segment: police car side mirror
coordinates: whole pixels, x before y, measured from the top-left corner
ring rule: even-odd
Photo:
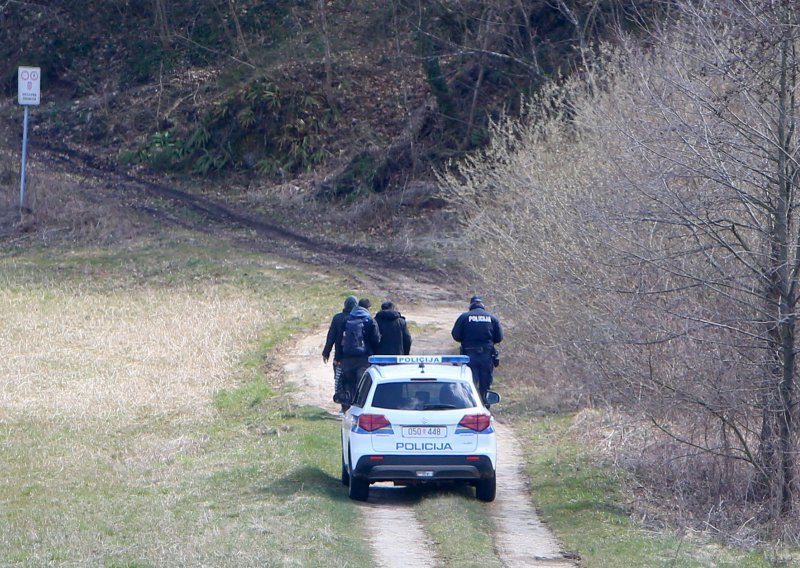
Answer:
[[[498,404],[501,399],[499,393],[489,390],[485,396],[485,405],[491,405]]]

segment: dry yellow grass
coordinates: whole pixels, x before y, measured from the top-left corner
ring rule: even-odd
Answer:
[[[348,502],[331,508],[331,496],[342,491],[336,478],[335,422],[307,420],[284,406],[281,397],[265,386],[278,380],[261,362],[296,326],[311,323],[331,291],[319,288],[316,276],[275,269],[272,261],[219,248],[184,248],[180,241],[174,248],[106,252],[61,250],[0,258],[0,458],[6,482],[0,491],[0,565],[37,566],[113,565],[124,566],[288,566],[323,565],[324,549],[366,560],[366,549],[356,536],[357,528],[341,521],[353,515]]]
[[[213,286],[200,291],[189,289],[136,289],[126,292],[81,294],[50,289],[0,289],[0,313],[4,314],[0,327],[0,385],[0,422],[24,419],[75,418],[130,421],[141,415],[154,416],[198,415],[208,411],[212,394],[225,386],[230,379],[232,367],[258,331],[268,324],[270,310],[275,308],[262,298]]]

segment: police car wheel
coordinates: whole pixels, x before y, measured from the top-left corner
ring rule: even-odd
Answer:
[[[476,496],[478,500],[485,502],[490,502],[495,500],[496,494],[496,477],[493,473],[490,478],[481,479],[476,482]]]
[[[349,478],[349,489],[348,494],[350,499],[360,501],[368,501],[369,483],[366,479],[360,479],[354,476],[351,471]]]

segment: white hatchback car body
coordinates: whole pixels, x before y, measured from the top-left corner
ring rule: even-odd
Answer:
[[[370,482],[392,481],[398,484],[445,481],[465,481],[475,485],[478,499],[491,502],[495,497],[496,441],[493,417],[482,402],[473,382],[467,356],[423,355],[419,356],[374,356],[370,358],[371,365],[361,378],[350,406],[342,419],[342,482],[349,487],[349,497],[358,500],[367,500]],[[487,404],[499,403],[499,394],[489,391]]]

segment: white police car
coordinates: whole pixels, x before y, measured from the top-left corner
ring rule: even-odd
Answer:
[[[361,378],[342,422],[342,483],[348,486],[350,498],[363,501],[367,498],[371,482],[390,481],[400,484],[445,481],[464,481],[475,485],[477,498],[483,501],[493,501],[496,493],[496,442],[493,418],[482,402],[473,382],[468,356],[428,355],[408,356],[374,356],[369,358],[371,365]],[[485,401],[489,405],[499,402],[500,396],[490,390]]]

